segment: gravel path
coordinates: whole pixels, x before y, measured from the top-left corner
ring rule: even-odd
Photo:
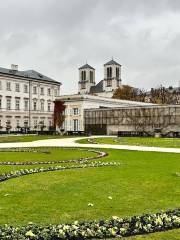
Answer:
[[[54,147],[78,147],[93,148],[112,149],[131,150],[137,151],[141,151],[160,152],[179,153],[180,153],[180,148],[171,148],[155,147],[137,146],[125,145],[121,145],[101,144],[84,144],[76,143],[76,141],[82,139],[87,138],[106,137],[104,136],[94,136],[90,137],[85,137],[71,138],[57,139],[53,139],[41,140],[30,142],[8,143],[0,143],[0,148],[10,148],[17,147],[15,148],[22,147]],[[111,136],[106,136],[109,137]]]

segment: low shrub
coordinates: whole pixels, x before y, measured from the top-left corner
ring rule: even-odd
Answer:
[[[136,235],[141,234],[145,234],[179,228],[180,226],[180,209],[176,209],[170,211],[153,214],[147,214],[140,216],[134,216],[130,218],[120,218],[115,216],[108,220],[104,220],[88,222],[80,222],[76,221],[71,224],[64,224],[43,226],[39,226],[30,222],[27,226],[15,227],[7,225],[3,226],[0,226],[0,240],[7,240],[9,239],[14,240],[25,240],[29,239],[48,240],[62,240],[67,239],[71,240],[90,239],[97,238],[102,239],[118,237],[124,237]]]

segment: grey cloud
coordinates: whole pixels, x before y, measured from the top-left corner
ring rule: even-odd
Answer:
[[[149,1],[143,0],[115,0],[111,1],[105,0],[38,0],[34,1],[24,0],[7,0],[1,3],[0,12],[0,66],[8,67],[12,62],[20,65],[20,69],[28,69],[33,68],[62,82],[63,84],[62,89],[63,93],[73,93],[77,92],[78,73],[78,67],[86,61],[86,60],[96,68],[96,81],[103,79],[103,66],[104,62],[108,61],[112,56],[123,65],[122,76],[124,84],[131,84],[138,87],[150,88],[150,87],[162,84],[169,85],[177,85],[180,78],[180,56],[179,58],[180,46],[179,42],[180,36],[180,30],[179,26],[180,16],[180,0],[153,0]]]

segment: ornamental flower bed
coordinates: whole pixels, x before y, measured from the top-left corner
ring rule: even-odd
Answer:
[[[0,175],[0,182],[6,181],[10,179],[19,177],[27,175],[39,173],[44,172],[54,171],[61,170],[73,169],[88,168],[106,167],[109,166],[117,166],[121,165],[115,162],[93,162],[89,164],[74,165],[68,166],[58,166],[45,168],[43,167],[31,169],[23,169],[15,171],[12,171],[8,173],[4,173]]]
[[[73,163],[71,162],[78,163],[86,163],[89,161],[97,159],[102,158],[108,155],[106,152],[95,150],[89,150],[78,148],[62,148],[60,149],[71,150],[76,150],[83,151],[92,152],[97,154],[97,156],[81,158],[77,159],[62,160],[56,161],[57,160],[45,161],[33,161],[21,162],[15,161],[17,162],[8,161],[4,162],[0,162],[0,165],[26,165],[51,164],[68,163]],[[49,151],[37,149],[27,148],[22,149],[18,148],[13,148],[15,149],[4,149],[0,150],[0,152],[24,152],[39,153],[43,153],[50,154],[51,152]]]
[[[43,240],[62,240],[67,239],[71,240],[90,239],[96,238],[97,239],[102,239],[118,237],[124,237],[136,235],[141,234],[145,234],[179,228],[180,226],[180,209],[176,209],[170,211],[153,214],[147,214],[140,216],[136,216],[129,218],[120,218],[115,216],[109,220],[105,220],[86,222],[80,222],[76,221],[71,224],[62,224],[56,225],[40,226],[30,223],[26,226],[19,227],[15,227],[7,225],[3,226],[0,226],[0,240],[18,240],[34,239]]]

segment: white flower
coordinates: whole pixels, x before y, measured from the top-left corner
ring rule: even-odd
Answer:
[[[5,197],[10,195],[11,194],[6,194],[4,195]]]
[[[92,203],[88,203],[88,206],[93,207],[95,205]]]
[[[112,200],[112,197],[110,196],[108,196],[108,199]]]

